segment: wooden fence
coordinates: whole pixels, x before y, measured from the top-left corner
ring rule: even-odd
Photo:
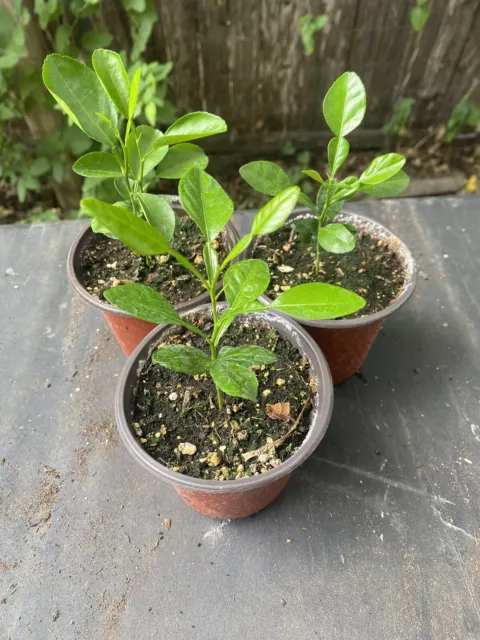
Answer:
[[[409,17],[416,0],[154,0],[159,19],[154,28],[148,52],[150,58],[173,61],[173,98],[181,111],[203,109],[222,115],[229,124],[230,134],[212,142],[212,151],[224,151],[233,144],[242,151],[276,151],[285,140],[299,141],[299,146],[316,146],[324,143],[326,132],[321,110],[323,96],[334,79],[346,70],[355,70],[367,87],[368,109],[363,128],[356,136],[362,146],[376,146],[382,142],[381,127],[390,117],[395,106],[402,97],[413,97],[416,101],[411,120],[412,131],[419,131],[446,121],[452,107],[467,93],[473,99],[479,99],[480,53],[480,0],[429,0],[430,16],[422,32],[416,33],[411,27]],[[324,29],[315,34],[314,54],[306,57],[300,36],[299,19],[305,13],[328,14],[329,20]],[[116,1],[109,3],[113,30],[121,28]]]

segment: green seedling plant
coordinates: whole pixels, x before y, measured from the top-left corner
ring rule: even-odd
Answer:
[[[445,139],[447,143],[451,143],[455,138],[459,131],[464,127],[476,129],[480,123],[480,109],[475,103],[471,101],[465,96],[456,104],[452,110],[447,123]]]
[[[299,187],[290,186],[282,190],[255,214],[250,232],[241,238],[221,262],[212,243],[217,235],[223,231],[233,213],[234,205],[219,183],[200,168],[190,168],[180,180],[179,193],[182,206],[200,230],[205,242],[202,250],[207,274],[205,278],[190,261],[171,247],[168,238],[159,228],[151,226],[128,209],[91,199],[82,200],[82,206],[98,223],[106,228],[132,250],[145,256],[170,255],[199,280],[210,296],[212,328],[210,333],[183,319],[165,298],[148,286],[137,284],[120,285],[106,291],[105,295],[109,302],[128,314],[155,324],[181,325],[201,337],[209,348],[209,353],[188,345],[163,345],[153,353],[152,361],[171,370],[195,375],[208,373],[216,386],[219,410],[223,407],[223,393],[255,401],[259,382],[250,367],[274,362],[276,358],[269,350],[255,346],[220,346],[220,342],[233,321],[239,314],[254,313],[269,309],[286,313],[304,319],[320,319],[333,318],[356,312],[364,306],[365,301],[355,293],[334,285],[319,283],[302,284],[285,291],[268,305],[257,300],[268,288],[270,277],[268,265],[257,258],[232,262],[242,254],[256,236],[272,233],[283,225],[293,210],[300,191]],[[219,311],[218,300],[224,293],[228,306],[224,311]]]
[[[180,118],[164,132],[149,125],[137,126],[134,121],[141,84],[141,71],[139,67],[130,81],[120,55],[107,49],[96,49],[92,55],[93,70],[70,57],[57,54],[47,56],[43,68],[43,82],[62,109],[85,134],[102,145],[103,150],[90,152],[79,158],[72,167],[75,172],[87,178],[113,178],[120,200],[118,204],[122,210],[131,209],[134,215],[143,219],[170,241],[175,231],[175,216],[167,198],[147,192],[148,187],[159,179],[179,179],[192,167],[206,168],[208,159],[203,150],[190,141],[224,132],[227,128],[225,120],[206,112],[194,112]],[[93,231],[105,233],[109,232],[94,220],[92,226]]]
[[[360,176],[349,176],[340,181],[335,176],[348,156],[350,148],[346,136],[359,126],[364,117],[366,109],[366,94],[364,86],[358,75],[352,72],[346,72],[335,81],[327,93],[323,102],[323,114],[327,124],[334,136],[329,142],[327,151],[329,171],[324,178],[316,170],[310,169],[302,171],[320,185],[317,194],[315,203],[304,191],[299,193],[299,202],[310,209],[316,218],[299,221],[293,225],[308,244],[312,237],[316,238],[315,272],[318,276],[320,263],[320,248],[333,253],[342,254],[353,250],[355,246],[355,230],[346,225],[332,221],[342,210],[346,200],[351,199],[358,191],[377,197],[391,197],[400,193],[408,186],[409,177],[401,170],[406,161],[403,155],[396,153],[389,153],[375,158]],[[276,163],[265,161],[255,161],[241,167],[240,172],[245,181],[256,190],[268,195],[275,195],[290,185],[289,175]]]

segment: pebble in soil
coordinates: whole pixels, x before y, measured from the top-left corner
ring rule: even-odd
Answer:
[[[390,249],[385,241],[373,237],[361,231],[356,234],[356,245],[353,251],[342,254],[329,253],[322,249],[319,275],[315,275],[315,243],[305,244],[301,242],[298,235],[288,224],[269,236],[261,237],[254,253],[254,257],[265,261],[270,265],[271,279],[267,295],[272,298],[296,285],[311,282],[324,282],[340,286],[355,292],[366,300],[366,306],[358,312],[347,317],[359,317],[371,315],[389,306],[400,295],[404,282],[404,269],[398,255]]]
[[[170,371],[149,361],[144,366],[140,374],[136,390],[132,425],[141,446],[155,459],[176,471],[193,477],[214,480],[231,480],[263,473],[277,466],[295,452],[302,443],[309,429],[311,409],[317,383],[312,379],[309,361],[289,342],[280,337],[276,330],[257,321],[253,324],[234,323],[221,344],[230,346],[259,345],[278,355],[275,363],[254,368],[259,384],[257,402],[224,395],[225,405],[221,411],[216,406],[216,390],[210,376],[203,374],[194,376]],[[172,328],[161,344],[188,344],[207,351],[202,339],[182,328]],[[289,417],[285,419],[271,419],[267,414],[267,405],[290,403]],[[305,410],[297,426],[284,442],[275,447],[272,443],[287,435],[305,405]],[[261,454],[245,460],[242,455],[260,448],[265,447]],[[208,331],[208,324],[201,328]]]
[[[81,284],[92,294],[103,302],[107,302],[103,295],[105,291],[113,286],[134,282],[148,285],[160,292],[173,304],[190,300],[205,292],[201,283],[188,271],[169,255],[156,256],[147,261],[145,257],[133,252],[119,241],[100,234],[94,234],[90,242],[85,248],[81,257]],[[204,241],[198,228],[190,218],[177,216],[175,233],[172,247],[194,263],[201,273],[206,275],[202,256]],[[218,250],[220,263],[226,254],[223,240],[220,236],[212,242],[212,246]]]

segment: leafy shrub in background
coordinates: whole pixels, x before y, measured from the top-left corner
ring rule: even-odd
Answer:
[[[451,143],[461,128],[466,127],[475,129],[480,123],[480,108],[466,97],[464,97],[454,106],[447,123],[447,129],[445,138],[446,142]]]
[[[94,142],[79,129],[43,88],[41,77],[41,65],[44,59],[32,60],[27,56],[26,29],[30,29],[28,38],[36,34],[44,48],[46,44],[55,52],[75,58],[91,66],[91,55],[94,49],[111,45],[114,36],[102,27],[101,0],[74,0],[69,3],[58,0],[34,0],[33,16],[20,0],[14,0],[10,10],[0,6],[0,177],[16,188],[18,198],[22,203],[30,191],[38,192],[44,184],[51,184],[61,202],[62,183],[71,178],[71,161],[88,151],[101,150],[101,144]],[[142,58],[157,18],[152,2],[145,0],[123,0],[122,4],[129,17],[132,46],[120,53],[131,80],[139,68],[144,79],[137,103],[136,118],[152,126],[170,124],[176,117],[175,107],[166,98],[169,84],[168,77],[172,69],[172,63],[146,62]],[[84,181],[83,195],[99,195],[112,202],[116,197],[112,182],[104,179],[88,179]],[[45,118],[40,119],[42,124],[37,130],[35,119],[39,108],[50,114],[50,126],[45,130]],[[75,183],[70,183],[62,188],[70,196]],[[79,189],[76,198],[81,198]]]

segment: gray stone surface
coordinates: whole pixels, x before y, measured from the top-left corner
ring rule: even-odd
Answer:
[[[479,311],[480,232],[478,199],[449,198],[391,202],[356,206],[388,224],[408,242],[419,262],[420,276],[414,300],[386,323],[361,373],[336,389],[334,414],[327,435],[315,454],[295,474],[285,493],[267,510],[252,518],[234,522],[212,521],[187,508],[170,487],[155,481],[129,457],[117,437],[112,416],[112,396],[124,359],[101,316],[75,299],[66,281],[65,262],[68,248],[83,222],[0,228],[1,341],[0,494],[0,640],[127,640],[223,640],[230,638],[294,640],[478,640],[480,636],[480,512]],[[171,518],[171,529],[164,528],[163,519]]]

